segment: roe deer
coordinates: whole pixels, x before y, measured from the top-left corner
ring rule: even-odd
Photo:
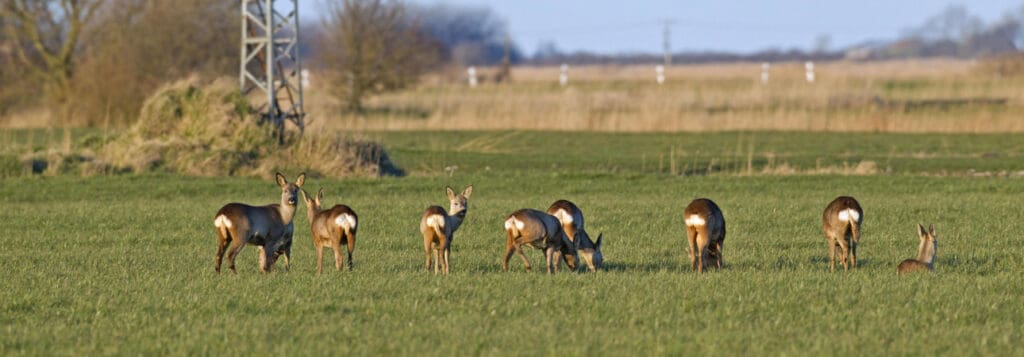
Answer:
[[[341,271],[343,260],[341,253],[341,244],[347,244],[347,267],[350,272],[353,266],[352,255],[355,245],[358,222],[358,216],[349,206],[339,204],[325,210],[322,209],[323,195],[323,188],[320,188],[316,196],[311,199],[305,190],[301,190],[307,209],[307,213],[310,223],[313,241],[317,256],[317,274],[322,274],[323,247],[330,246],[334,252],[336,270]]]
[[[451,187],[446,187],[446,191],[450,204],[450,209],[447,213],[441,206],[429,206],[421,217],[420,232],[422,233],[426,258],[426,269],[429,273],[431,266],[431,251],[433,251],[433,265],[435,275],[440,269],[446,276],[449,272],[449,262],[450,248],[455,232],[464,221],[468,208],[468,202],[474,187],[470,185],[457,195]]]
[[[918,224],[918,231],[920,240],[919,251],[919,255],[917,259],[907,259],[901,262],[897,267],[897,271],[900,275],[908,273],[923,271],[933,271],[937,247],[937,242],[935,234],[934,225],[930,224],[926,232],[922,224]]]
[[[726,234],[726,224],[721,210],[712,200],[701,198],[692,201],[684,210],[684,219],[686,227],[689,245],[689,253],[692,269],[702,274],[705,267],[713,265],[720,269],[723,261],[722,251]],[[709,260],[705,260],[706,255]]]
[[[547,213],[556,217],[562,226],[563,230],[570,241],[573,245],[578,255],[587,265],[589,271],[595,271],[598,269],[603,269],[603,256],[601,250],[602,234],[600,234],[596,242],[592,241],[590,237],[584,228],[584,221],[581,210],[573,203],[567,200],[558,200],[548,208]],[[569,268],[575,270],[577,263],[576,255],[572,254],[562,254],[565,261]]]
[[[839,247],[841,251],[840,261],[846,271],[852,265],[855,269],[857,265],[857,248],[860,237],[860,229],[863,219],[863,211],[857,200],[848,196],[839,196],[828,205],[823,213],[823,229],[828,241],[830,258],[830,271],[834,271],[836,260],[836,248]]]
[[[305,173],[301,173],[294,183],[289,183],[282,174],[276,172],[276,181],[281,189],[281,203],[262,206],[251,206],[239,203],[230,203],[222,207],[217,213],[214,221],[219,241],[215,262],[215,270],[219,274],[224,253],[230,243],[231,247],[228,257],[229,269],[236,274],[235,260],[241,249],[248,243],[259,247],[259,270],[266,274],[280,255],[284,255],[286,270],[290,265],[290,255],[293,232],[293,219],[296,209],[298,191],[305,181]]]
[[[507,271],[510,257],[517,252],[523,261],[526,271],[531,271],[531,266],[522,249],[522,245],[525,245],[544,250],[548,273],[556,273],[560,264],[558,255],[575,253],[572,242],[570,242],[557,218],[542,211],[530,209],[521,209],[509,215],[504,224],[507,237],[507,247],[502,266],[502,271]]]

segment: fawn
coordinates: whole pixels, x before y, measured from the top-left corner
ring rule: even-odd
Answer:
[[[726,225],[721,209],[710,199],[700,198],[692,201],[684,210],[684,219],[686,227],[689,245],[689,254],[692,269],[702,274],[705,267],[713,265],[720,269],[722,267],[723,259],[722,251],[726,234]]]
[[[235,260],[241,249],[248,243],[259,247],[259,270],[264,273],[270,272],[271,267],[279,256],[284,255],[286,270],[290,265],[290,255],[293,232],[293,220],[296,209],[297,192],[304,183],[305,173],[300,174],[294,183],[289,183],[281,173],[276,173],[275,178],[281,189],[281,203],[262,206],[251,206],[239,203],[230,203],[224,206],[216,213],[214,222],[219,241],[215,262],[215,271],[219,273],[225,251],[230,243],[231,247],[228,257],[229,267],[232,273],[236,273]]]
[[[584,228],[584,221],[581,210],[572,202],[565,200],[558,200],[548,208],[547,213],[556,217],[559,221],[566,235],[574,247],[578,255],[587,264],[587,268],[592,272],[598,269],[603,269],[603,255],[601,251],[601,245],[603,234],[600,234],[596,242],[592,241],[589,235]],[[565,261],[569,268],[575,270],[577,265],[577,258],[575,254],[562,254]]]
[[[930,224],[926,232],[922,224],[918,224],[918,232],[920,240],[919,251],[919,255],[917,259],[907,259],[901,262],[897,268],[897,273],[900,275],[908,273],[923,271],[933,271],[937,247],[937,242],[933,223]]]
[[[522,249],[524,245],[544,250],[546,262],[547,272],[552,274],[558,271],[560,255],[575,254],[573,244],[566,235],[558,218],[538,210],[528,209],[521,209],[508,216],[504,223],[507,239],[506,251],[502,266],[502,271],[507,271],[510,258],[516,252],[522,259],[526,271],[531,271],[531,266]]]
[[[316,196],[312,199],[304,189],[300,191],[305,202],[314,245],[317,255],[317,274],[322,274],[323,248],[329,246],[334,250],[336,270],[341,271],[343,260],[341,253],[341,244],[347,244],[347,267],[350,272],[353,266],[352,255],[355,245],[358,222],[358,216],[351,208],[345,205],[338,204],[326,210],[322,209],[323,195],[323,188],[320,188]]]
[[[433,251],[433,265],[435,275],[441,270],[446,276],[449,272],[449,261],[450,249],[454,234],[465,218],[468,208],[468,201],[473,191],[473,186],[469,185],[457,196],[451,187],[446,187],[446,191],[450,204],[450,209],[447,213],[441,206],[431,206],[427,208],[421,218],[420,229],[423,238],[426,260],[426,269],[429,273],[431,266],[431,251]]]
[[[848,196],[839,196],[828,205],[823,213],[823,229],[828,241],[830,258],[830,271],[834,271],[836,260],[836,248],[840,247],[840,261],[846,271],[851,267],[857,268],[857,248],[860,237],[860,227],[863,221],[863,211],[857,200]]]

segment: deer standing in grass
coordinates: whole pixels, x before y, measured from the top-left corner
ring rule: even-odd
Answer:
[[[441,270],[446,276],[449,272],[449,260],[451,243],[454,237],[454,232],[459,228],[466,216],[468,208],[468,201],[473,191],[473,186],[469,185],[458,196],[451,187],[446,187],[446,191],[450,204],[450,208],[447,212],[440,206],[429,206],[422,216],[420,228],[423,238],[426,260],[426,269],[429,273],[431,267],[431,256],[433,251],[433,268],[435,275]]]
[[[721,210],[712,200],[701,198],[692,201],[684,210],[684,219],[686,227],[689,245],[689,253],[692,269],[700,273],[707,267],[713,265],[720,269],[723,261],[722,251],[726,234],[726,224]]]
[[[558,219],[566,235],[573,245],[577,254],[564,254],[562,255],[570,269],[575,269],[577,265],[577,255],[586,263],[588,270],[592,272],[598,269],[603,269],[603,255],[601,251],[601,245],[603,234],[600,234],[596,242],[592,241],[589,235],[584,228],[584,221],[581,210],[572,202],[565,200],[558,200],[548,208],[547,213]]]
[[[341,252],[341,244],[347,245],[347,267],[350,272],[353,266],[352,255],[355,245],[358,222],[358,216],[351,208],[345,205],[338,204],[326,210],[322,209],[323,195],[323,190],[321,187],[314,198],[310,198],[305,190],[300,190],[307,207],[307,213],[310,223],[313,241],[317,256],[317,274],[322,274],[323,249],[328,246],[332,248],[334,252],[336,270],[341,271],[343,259]]]
[[[266,274],[279,256],[284,255],[286,270],[290,265],[290,255],[293,232],[293,219],[295,214],[298,192],[305,179],[305,173],[300,174],[294,183],[289,183],[282,174],[276,172],[275,179],[281,190],[281,203],[262,206],[251,206],[239,203],[230,203],[222,207],[217,213],[214,221],[219,241],[215,262],[215,270],[219,274],[224,254],[230,244],[228,256],[229,269],[236,274],[235,260],[241,249],[247,244],[257,245],[259,252],[259,270]]]
[[[836,262],[836,249],[839,248],[840,257],[839,259],[845,270],[849,270],[850,266],[857,268],[857,248],[860,237],[860,229],[863,219],[863,211],[857,200],[848,196],[839,196],[828,205],[823,213],[823,229],[828,241],[830,258],[830,271],[834,271]]]
[[[575,254],[574,247],[566,235],[558,218],[542,211],[530,209],[521,209],[508,216],[504,224],[507,237],[507,245],[501,271],[508,271],[508,263],[512,255],[516,252],[521,257],[526,271],[531,271],[531,266],[522,249],[523,245],[544,250],[546,262],[547,272],[553,274],[558,270],[560,255]],[[571,270],[576,267],[570,266]]]
[[[933,271],[937,247],[937,242],[933,223],[930,224],[926,232],[922,224],[918,224],[918,231],[920,240],[919,251],[919,255],[917,259],[907,259],[898,264],[897,271],[899,275],[915,272],[929,271]]]

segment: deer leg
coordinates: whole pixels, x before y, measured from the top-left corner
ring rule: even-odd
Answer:
[[[835,254],[836,256],[836,247],[837,245],[835,241],[830,237],[829,236],[827,240],[828,242],[829,247],[830,267],[830,272],[834,272],[836,259]]]
[[[543,251],[545,252],[545,256],[546,270],[548,274],[552,274],[553,273],[552,268],[552,262],[553,250],[554,249],[549,246]]]
[[[697,233],[695,228],[687,226],[687,231],[688,245],[689,249],[688,251],[691,262],[691,270],[698,270],[697,263],[698,262],[697,255],[696,247],[697,243],[696,239],[697,237]]]
[[[268,243],[263,246],[260,246],[260,268],[262,273],[271,273],[271,268],[274,262],[274,250],[270,243]]]
[[[342,269],[343,261],[343,257],[341,251],[340,241],[336,240],[332,240],[331,245],[332,249],[334,253],[336,271],[340,271]]]
[[[230,242],[222,237],[218,242],[218,247],[215,259],[215,269],[216,273],[220,274],[223,257],[229,243]]]
[[[431,258],[432,244],[430,239],[425,239],[424,241],[425,257],[425,270],[429,273],[431,269]]]
[[[851,256],[850,256],[852,265],[855,269],[857,266],[857,246],[858,244],[856,240],[855,240],[850,244]]]
[[[347,256],[348,270],[351,271],[353,267],[352,253],[353,253],[355,246],[355,232],[349,232],[346,234],[347,246]]]
[[[449,265],[450,247],[446,247],[443,251],[444,271],[444,275],[448,275],[449,273]]]
[[[532,269],[528,259],[522,249],[521,245],[515,245],[515,249],[516,253],[520,256],[524,264],[525,270],[529,273]]]
[[[439,249],[433,249],[433,271],[435,275],[439,273],[439,267],[440,263],[439,258]]]
[[[849,250],[848,243],[843,239],[839,239],[838,241],[841,250],[840,253],[840,260],[844,268],[844,270],[849,271]]]
[[[241,250],[245,246],[245,242],[237,239],[232,242],[232,246],[228,254],[228,258],[229,268],[233,273],[237,274],[235,260],[237,256]]]
[[[317,257],[317,275],[320,275],[322,272],[323,250],[323,246],[319,244],[315,244],[316,251]]]

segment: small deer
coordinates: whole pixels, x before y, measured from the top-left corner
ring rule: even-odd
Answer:
[[[307,207],[307,213],[310,223],[314,246],[317,254],[317,275],[322,274],[323,248],[329,246],[334,250],[336,270],[341,271],[343,260],[341,253],[341,244],[347,244],[347,267],[350,272],[353,266],[352,255],[355,245],[358,222],[358,216],[351,208],[345,205],[338,204],[326,210],[322,209],[323,195],[323,188],[320,188],[316,196],[311,199],[305,190],[300,190]]]
[[[508,216],[504,224],[507,237],[507,247],[502,266],[502,271],[508,271],[508,263],[512,255],[517,252],[521,256],[526,272],[531,271],[531,266],[522,249],[523,245],[544,250],[547,268],[547,272],[551,274],[557,273],[560,255],[575,254],[574,247],[565,233],[558,218],[538,210],[528,209],[521,209]]]
[[[828,205],[823,213],[823,229],[828,241],[830,258],[830,271],[834,272],[836,261],[836,248],[840,248],[840,261],[846,271],[851,267],[857,268],[857,248],[860,237],[860,227],[863,221],[863,211],[857,200],[848,196],[839,196]]]
[[[572,202],[565,200],[558,200],[548,208],[547,213],[557,218],[561,224],[564,232],[572,243],[577,253],[587,265],[589,271],[593,272],[599,269],[603,269],[603,256],[601,250],[601,245],[603,234],[600,234],[596,242],[592,241],[589,235],[584,228],[584,221],[581,210]],[[575,254],[563,254],[566,263],[570,269],[576,270],[577,260]]]
[[[721,210],[712,200],[701,198],[692,201],[684,210],[684,219],[686,227],[689,245],[689,254],[692,269],[701,274],[706,267],[713,265],[720,269],[722,267],[723,259],[722,251],[726,234],[726,224]]]
[[[290,268],[290,255],[293,232],[293,218],[295,214],[298,192],[305,179],[305,173],[300,174],[294,183],[289,183],[281,173],[276,173],[276,181],[281,189],[281,203],[262,206],[251,206],[239,203],[230,203],[222,207],[215,216],[214,222],[219,241],[215,262],[215,271],[220,273],[223,256],[230,242],[231,247],[228,257],[229,267],[232,273],[236,273],[235,260],[241,249],[247,244],[256,245],[259,249],[259,270],[266,274],[279,256],[284,255],[286,269]]]
[[[426,269],[429,273],[431,267],[431,252],[433,252],[433,269],[435,274],[442,270],[446,276],[449,272],[449,263],[450,249],[455,231],[459,228],[466,216],[468,209],[468,201],[473,191],[473,186],[469,185],[458,196],[451,187],[446,187],[446,192],[451,205],[448,213],[440,206],[429,206],[422,216],[420,228],[423,238],[426,260]]]
[[[927,271],[933,271],[937,247],[937,242],[933,223],[930,224],[926,232],[922,224],[918,224],[918,232],[920,240],[919,251],[919,255],[917,259],[907,259],[901,262],[896,269],[899,275],[916,272]]]

